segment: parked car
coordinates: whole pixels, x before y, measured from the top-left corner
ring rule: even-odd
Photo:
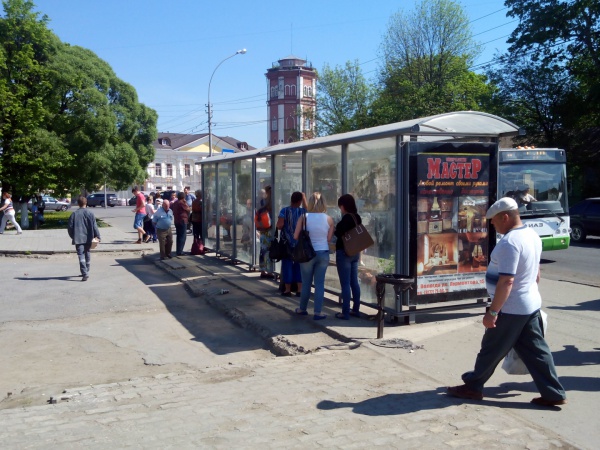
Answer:
[[[65,211],[71,207],[70,203],[63,201],[58,200],[53,197],[47,196],[42,196],[45,203],[45,211]],[[32,205],[31,199],[27,204],[29,212],[31,211]]]
[[[136,204],[136,196],[134,196],[129,199],[128,204],[130,206],[135,206]],[[140,191],[144,196],[147,200],[149,193],[149,192],[144,191]]]
[[[589,198],[576,204],[569,209],[571,224],[571,231],[570,235],[573,242],[583,242],[588,235],[600,236],[600,197],[593,198]]]
[[[105,193],[96,193],[87,196],[87,205],[91,207],[97,207],[95,206],[105,207]],[[106,196],[107,206],[113,207],[118,204],[118,200],[116,194],[112,193],[107,193]]]

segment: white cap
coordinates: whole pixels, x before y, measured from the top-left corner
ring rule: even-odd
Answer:
[[[486,214],[486,219],[491,219],[497,214],[503,212],[514,210],[518,210],[518,206],[515,200],[509,197],[503,197],[495,202],[488,210]]]

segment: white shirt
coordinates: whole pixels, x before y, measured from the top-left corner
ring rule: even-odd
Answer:
[[[306,228],[309,233],[312,245],[315,251],[322,251],[329,250],[327,237],[330,227],[327,220],[328,219],[328,215],[324,213],[307,213],[305,217],[306,223]]]

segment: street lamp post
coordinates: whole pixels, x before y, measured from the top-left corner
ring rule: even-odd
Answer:
[[[207,107],[208,113],[208,122],[209,144],[209,157],[211,157],[213,148],[212,147],[212,108],[210,100],[210,89],[212,80],[215,73],[220,66],[227,60],[239,54],[244,54],[248,51],[246,49],[242,49],[237,51],[233,54],[224,59],[217,65],[213,71],[209,81],[208,90],[208,103]]]

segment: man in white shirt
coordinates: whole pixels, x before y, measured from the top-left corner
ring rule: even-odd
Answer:
[[[486,215],[497,232],[503,235],[491,254],[486,276],[487,289],[493,300],[483,319],[483,324],[486,329],[474,369],[461,375],[465,384],[447,388],[448,395],[455,397],[474,400],[482,400],[484,384],[489,380],[498,364],[513,347],[526,365],[541,395],[530,401],[539,406],[553,407],[567,403],[566,394],[557,376],[552,355],[544,337],[540,313],[541,297],[538,288],[540,273],[539,265],[542,248],[541,239],[532,229],[524,225],[520,218],[516,201],[511,198],[505,197],[492,204]]]

